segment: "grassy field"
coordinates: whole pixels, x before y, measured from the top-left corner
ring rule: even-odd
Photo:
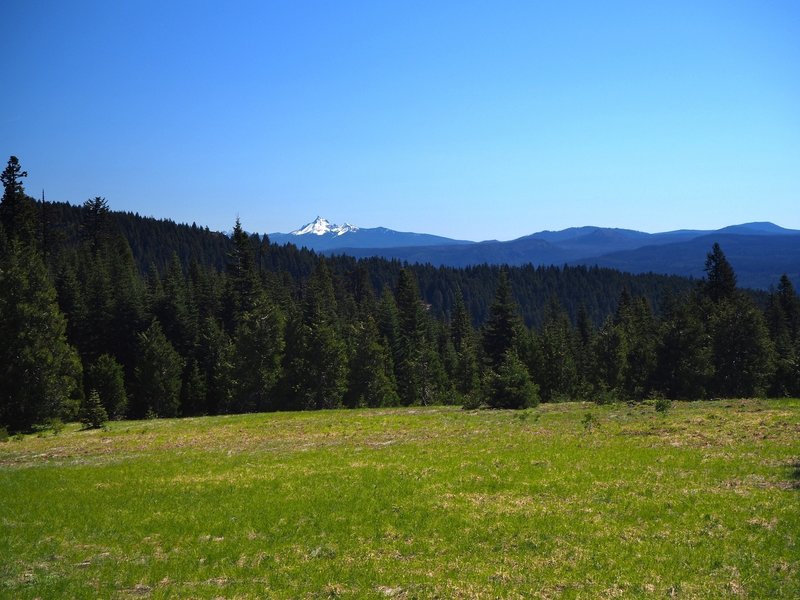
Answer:
[[[81,431],[73,424],[57,435],[33,435],[0,444],[0,598],[423,598],[800,597],[800,400],[677,403],[664,415],[651,406],[554,404],[522,412],[466,411],[447,407],[273,414],[111,423],[107,430]]]

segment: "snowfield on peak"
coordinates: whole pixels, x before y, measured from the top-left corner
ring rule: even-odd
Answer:
[[[290,235],[297,236],[311,234],[319,236],[328,235],[340,236],[350,232],[358,231],[359,228],[348,223],[341,226],[335,224],[331,224],[327,219],[318,216],[315,220],[299,229],[291,232]]]

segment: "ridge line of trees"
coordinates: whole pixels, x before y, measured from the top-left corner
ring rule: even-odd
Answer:
[[[246,233],[237,219],[230,238],[194,226],[172,229],[126,216],[120,221],[102,197],[91,198],[78,209],[36,201],[25,194],[22,181],[27,175],[13,156],[1,176],[4,190],[0,215],[0,426],[20,432],[56,418],[94,424],[107,418],[165,417],[240,412],[450,403],[511,408],[567,399],[638,400],[656,395],[682,399],[763,395],[800,395],[800,300],[786,275],[759,305],[751,294],[737,288],[735,274],[718,244],[708,253],[705,280],[695,283],[680,278],[640,279],[582,268],[500,268],[438,269],[383,260],[323,257]],[[155,232],[179,231],[195,253],[174,253],[164,265]],[[623,286],[604,313],[598,287],[619,288],[620,281],[645,282],[645,287]],[[131,237],[149,251],[133,253]],[[142,269],[141,255],[160,261]]]

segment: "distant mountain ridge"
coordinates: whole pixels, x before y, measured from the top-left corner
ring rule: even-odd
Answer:
[[[734,267],[741,286],[765,289],[774,284],[784,272],[795,281],[800,280],[800,231],[784,228],[770,222],[754,222],[728,226],[717,230],[679,230],[656,233],[648,233],[634,230],[591,226],[575,227],[557,231],[541,231],[509,241],[493,241],[476,242],[452,239],[436,235],[394,231],[383,227],[364,229],[348,224],[339,227],[318,216],[316,220],[288,234],[269,234],[271,240],[278,243],[291,243],[329,254],[344,254],[360,257],[377,256],[417,263],[428,263],[438,266],[464,267],[477,264],[540,265],[597,265],[634,273],[647,272],[702,277],[706,254],[715,241],[720,244]]]
[[[315,220],[289,233],[268,233],[271,241],[280,244],[290,243],[321,252],[339,250],[343,248],[361,249],[366,248],[383,249],[388,248],[467,244],[473,243],[465,240],[456,240],[436,235],[397,231],[382,227],[372,228],[362,228],[346,223],[341,226],[333,224],[326,219],[318,216]]]

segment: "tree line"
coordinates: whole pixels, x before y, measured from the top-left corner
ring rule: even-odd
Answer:
[[[137,418],[267,411],[453,403],[470,406],[519,407],[556,400],[638,400],[653,396],[687,399],[764,395],[800,395],[800,300],[785,275],[772,293],[760,298],[737,288],[735,274],[718,245],[708,255],[705,280],[698,282],[672,277],[627,275],[602,269],[542,267],[449,269],[383,260],[319,256],[307,250],[271,244],[266,236],[247,234],[238,219],[230,236],[112,211],[103,197],[90,198],[80,207],[36,201],[26,195],[21,181],[27,175],[13,156],[1,175],[4,188],[0,219],[0,426],[19,432],[55,419],[100,423],[106,418]]]

